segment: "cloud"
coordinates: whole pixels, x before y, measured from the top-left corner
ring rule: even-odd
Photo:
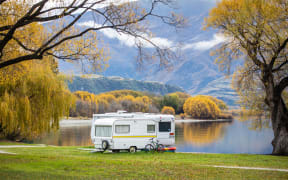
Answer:
[[[121,33],[118,32],[113,29],[101,29],[100,32],[101,32],[107,37],[111,39],[118,39],[121,44],[130,47],[135,47],[135,41],[141,42],[144,47],[149,48],[153,48],[153,45],[150,43],[142,39],[137,39],[133,36],[127,34]],[[165,48],[170,47],[174,44],[173,41],[171,41],[165,38],[157,37],[150,37],[146,34],[142,34],[142,36],[148,39],[155,44],[160,47]],[[100,27],[100,25],[95,23],[94,21],[85,21],[87,22],[78,23],[77,25],[81,26],[92,27]]]
[[[215,46],[226,41],[226,38],[221,34],[214,34],[213,37],[213,39],[209,40],[199,41],[194,43],[186,44],[183,46],[182,50],[192,49],[195,50],[204,51],[210,49]]]

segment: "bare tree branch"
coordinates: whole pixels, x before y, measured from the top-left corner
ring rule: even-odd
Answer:
[[[272,70],[272,72],[276,72],[280,70],[284,65],[288,64],[288,60],[285,61],[276,68]]]
[[[130,26],[145,20],[149,16],[154,16],[161,19],[165,22],[169,24],[168,22],[169,16],[160,16],[153,13],[154,8],[157,3],[167,3],[171,0],[151,0],[151,6],[147,12],[136,18],[126,19],[127,15],[121,11],[118,7],[113,5],[105,8],[103,12],[93,7],[97,4],[104,2],[106,0],[101,0],[91,3],[87,3],[89,0],[84,0],[79,4],[75,4],[76,0],[73,1],[64,7],[54,7],[44,10],[43,9],[48,0],[43,0],[31,6],[28,12],[13,25],[8,25],[0,27],[0,31],[7,31],[0,34],[4,37],[0,41],[0,68],[1,68],[23,61],[25,61],[32,57],[36,59],[41,59],[45,54],[58,58],[62,57],[65,59],[72,58],[72,56],[64,56],[52,53],[52,49],[66,42],[66,41],[78,38],[91,31],[98,31],[102,29],[113,29],[120,33],[127,34],[143,40],[147,42],[156,48],[160,62],[169,57],[164,54],[168,53],[168,49],[160,47],[152,41],[147,38],[143,32],[137,32],[137,26]],[[58,31],[57,31],[51,36],[40,46],[34,49],[30,48],[13,35],[16,30],[34,22],[48,22],[52,20],[62,19],[63,17],[72,15],[74,19]],[[104,20],[103,24],[99,27],[87,28],[78,33],[70,35],[62,35],[68,30],[88,11],[94,12]],[[15,40],[20,47],[31,53],[15,58],[2,60],[3,50],[10,40]],[[60,10],[61,12],[56,15],[44,16],[43,15],[55,10]],[[177,22],[171,18],[170,21],[176,24],[169,23],[171,25],[177,25]],[[77,10],[80,10],[81,14],[74,14]],[[9,63],[6,61],[12,61]]]
[[[271,61],[269,65],[270,69],[273,69],[274,64],[276,60],[281,52],[286,46],[288,42],[288,36],[279,47],[275,53],[274,54],[272,58],[271,57]]]
[[[277,93],[278,91],[281,96],[282,91],[288,86],[288,76],[284,78],[283,78],[275,88]]]
[[[0,5],[6,1],[7,0],[0,0]]]

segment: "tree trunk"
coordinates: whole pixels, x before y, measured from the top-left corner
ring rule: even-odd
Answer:
[[[288,114],[287,109],[284,102],[282,98],[280,97],[278,101],[273,103],[274,105],[273,109],[272,110],[271,117],[274,134],[274,138],[272,142],[273,148],[273,154],[284,155],[288,155]]]
[[[263,77],[262,75],[264,81],[262,81],[265,87],[266,95],[265,103],[266,101],[266,103],[269,107],[272,124],[272,126],[274,134],[274,138],[272,142],[273,147],[273,151],[272,154],[283,155],[288,155],[288,111],[283,99],[281,95],[283,90],[280,90],[275,86],[274,81],[273,74],[268,72],[267,74],[264,70]]]

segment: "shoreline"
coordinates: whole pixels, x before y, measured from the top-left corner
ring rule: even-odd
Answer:
[[[208,120],[192,119],[183,119],[185,120],[179,119],[175,119],[175,123],[192,123],[207,122],[231,122],[234,120],[232,119],[222,119],[212,120]]]
[[[64,126],[84,125],[91,124],[92,118],[88,119],[82,119],[81,117],[77,118],[70,118],[70,117],[67,119],[62,119],[59,123],[59,125],[63,127]],[[175,119],[175,123],[190,123],[207,122],[231,122],[235,119],[219,119],[215,120],[203,119]]]

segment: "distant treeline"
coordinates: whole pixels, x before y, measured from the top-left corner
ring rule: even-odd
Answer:
[[[176,86],[165,84],[159,83],[159,82],[137,81],[139,80],[128,79],[117,77],[106,77],[100,76],[96,77],[92,75],[86,75],[81,77],[77,76],[73,77],[73,81],[67,81],[68,86],[71,92],[80,91],[87,91],[92,93],[97,94],[123,89],[127,89],[135,91],[143,91],[155,94],[163,95],[168,94],[174,92],[183,92],[185,91],[181,88]]]
[[[194,118],[208,118],[215,119],[219,117],[221,113],[221,110],[227,109],[226,104],[222,101],[214,97],[208,96],[200,95],[193,97],[187,93],[179,92],[171,93],[164,96],[159,95],[151,94],[144,92],[129,90],[117,90],[96,95],[85,91],[77,91],[73,93],[76,97],[76,104],[74,108],[70,109],[70,117],[92,117],[92,115],[98,113],[115,112],[118,110],[124,110],[128,112],[139,112],[156,113],[181,114],[181,117],[190,116]]]

